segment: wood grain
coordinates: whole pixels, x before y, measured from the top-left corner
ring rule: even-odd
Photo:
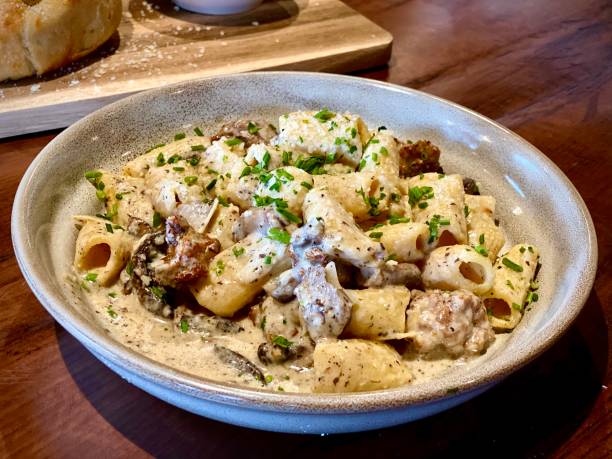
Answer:
[[[394,52],[390,65],[360,75],[415,87],[458,102],[502,122],[542,150],[570,177],[588,205],[598,233],[599,266],[594,288],[578,320],[556,344],[534,362],[473,401],[431,418],[387,430],[322,438],[266,433],[226,425],[191,415],[155,399],[125,382],[96,360],[47,315],[25,285],[13,258],[8,225],[0,227],[0,429],[0,457],[266,457],[350,458],[373,457],[539,457],[604,458],[612,455],[610,327],[612,316],[612,196],[609,183],[612,164],[612,8],[606,0],[492,2],[487,0],[433,1],[384,1],[352,0],[347,3],[394,34]],[[0,215],[7,221],[15,189],[27,165],[55,133],[0,141],[0,190],[6,198],[0,202]],[[543,228],[553,236],[555,228]]]
[[[124,0],[124,15],[118,31],[110,40],[93,54],[67,67],[40,78],[35,77],[13,82],[0,83],[0,138],[66,126],[106,104],[139,91],[186,80],[220,74],[267,69],[284,69],[341,72],[373,67],[387,62],[391,51],[392,38],[390,34],[338,0],[297,0],[267,1],[253,11],[233,16],[217,16],[199,15],[183,10],[177,11],[169,0],[151,2],[140,0]]]

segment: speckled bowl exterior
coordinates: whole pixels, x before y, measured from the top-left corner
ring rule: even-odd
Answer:
[[[52,316],[104,363],[132,383],[159,398],[194,413],[238,425],[283,432],[328,433],[368,430],[404,423],[445,410],[479,394],[544,351],[567,329],[582,307],[590,291],[596,271],[597,247],[593,225],[585,204],[571,183],[549,159],[527,142],[491,120],[452,103],[411,89],[353,77],[301,72],[261,72],[202,79],[137,94],[110,105],[77,122],[49,143],[30,165],[21,182],[12,209],[12,238],[19,265],[32,291]],[[272,120],[286,111],[323,108],[360,114],[371,128],[384,124],[402,138],[429,139],[442,148],[444,170],[476,178],[483,192],[496,196],[498,214],[513,242],[528,241],[540,247],[542,267],[540,274],[540,299],[525,316],[502,350],[484,355],[479,365],[467,371],[459,367],[441,378],[390,390],[340,395],[276,393],[224,384],[189,375],[158,363],[112,340],[91,316],[88,308],[66,288],[65,275],[70,269],[76,235],[70,216],[98,211],[98,204],[83,176],[84,171],[100,167],[113,168],[153,145],[170,139],[173,133],[196,125],[212,129],[227,119],[246,117],[266,117]]]

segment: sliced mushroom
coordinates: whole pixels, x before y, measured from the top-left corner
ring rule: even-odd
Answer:
[[[174,313],[174,325],[183,332],[193,332],[198,333],[206,337],[209,337],[221,334],[234,334],[243,331],[244,329],[239,322],[224,318],[200,313],[196,313],[183,306],[179,306]]]
[[[137,295],[141,304],[150,312],[169,318],[172,314],[172,309],[166,302],[166,290],[154,279],[154,274],[148,263],[153,259],[162,256],[165,246],[165,240],[164,233],[160,231],[158,232],[145,234],[138,242],[133,254],[128,265],[132,269],[128,271],[129,277],[124,286],[124,291],[127,293],[134,291]]]
[[[261,369],[244,356],[221,345],[214,345],[214,351],[219,360],[237,370],[241,374],[245,373],[250,375],[264,386],[267,384],[263,373]]]

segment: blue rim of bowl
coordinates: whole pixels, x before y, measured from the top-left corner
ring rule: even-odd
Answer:
[[[467,393],[502,379],[534,359],[550,347],[571,325],[583,307],[591,291],[597,268],[597,241],[593,222],[583,199],[565,174],[543,153],[521,137],[489,118],[453,102],[416,90],[389,83],[350,76],[312,72],[282,71],[270,71],[233,74],[203,78],[179,83],[134,94],[97,110],[73,124],[51,141],[36,157],[25,172],[15,196],[11,220],[12,241],[19,267],[30,288],[43,306],[66,330],[89,349],[110,362],[153,383],[201,400],[265,411],[310,414],[330,414],[357,413],[395,409],[430,403]],[[532,348],[518,357],[501,355],[466,374],[432,381],[426,385],[407,386],[379,391],[336,394],[279,393],[263,389],[253,389],[229,383],[223,383],[191,375],[155,361],[124,346],[105,335],[83,319],[68,312],[63,305],[62,299],[45,287],[41,267],[37,266],[33,251],[28,249],[27,233],[16,229],[25,228],[27,211],[21,203],[25,202],[30,181],[44,158],[60,138],[88,123],[90,118],[131,103],[154,92],[168,92],[205,81],[250,78],[281,78],[294,76],[339,82],[352,82],[432,99],[459,110],[490,125],[516,140],[551,169],[567,188],[584,221],[587,232],[583,247],[587,254],[584,265],[581,286],[574,289],[564,307],[565,313],[555,318],[538,336]]]

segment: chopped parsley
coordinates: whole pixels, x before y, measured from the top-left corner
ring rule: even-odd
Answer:
[[[243,247],[238,247],[240,248],[234,247],[233,246],[232,251],[235,257],[238,257],[244,254],[245,252],[245,248]]]
[[[302,223],[302,219],[298,216],[283,208],[278,208],[280,207],[276,206],[276,211],[282,216],[290,222],[293,223],[300,224]]]
[[[507,281],[506,279],[506,285],[512,290],[514,290],[514,287],[512,282],[508,279]]]
[[[114,233],[112,225],[110,223],[106,223],[105,225],[106,231],[110,233]]]
[[[161,144],[157,144],[151,147],[147,150],[146,149],[145,153],[148,153],[153,150],[159,148],[163,147],[167,144],[163,143],[159,143]]]
[[[538,301],[539,297],[538,293],[533,291],[529,291],[531,292],[528,292],[526,299],[527,304]]]
[[[443,226],[450,225],[450,220],[445,219],[442,216],[435,214],[428,223],[430,235],[427,243],[431,243],[439,236],[439,226]]]
[[[272,344],[273,344],[286,349],[286,348],[290,347],[293,343],[281,335],[276,335],[272,340]]]
[[[393,225],[401,223],[406,223],[410,221],[410,219],[409,218],[395,215],[390,215],[389,220],[389,222],[392,226]]]
[[[373,232],[369,234],[369,237],[375,240],[380,240],[380,239],[383,235],[383,233],[381,232]]]
[[[311,190],[313,187],[314,186],[309,183],[304,181],[300,183],[300,185],[308,190]]]
[[[276,175],[279,177],[284,178],[288,181],[292,181],[294,180],[294,176],[290,174],[290,173],[283,169],[277,169],[276,171]]]
[[[522,306],[518,304],[513,302],[512,304],[512,308],[520,312],[520,310],[521,312],[523,308]]]
[[[326,173],[322,166],[325,164],[326,158],[318,156],[313,156],[306,159],[298,158],[295,164],[296,167],[305,171],[313,175],[318,175]]]
[[[224,142],[226,145],[232,147],[240,144],[243,143],[243,140],[235,137],[236,138],[229,139]]]
[[[166,293],[165,287],[154,285],[150,287],[151,293],[156,297],[161,300],[164,300]]]
[[[195,167],[196,166],[199,164],[200,160],[200,158],[196,156],[192,156],[186,160],[190,165]]]
[[[188,320],[184,318],[181,318],[179,325],[182,332],[182,333],[186,333],[188,332],[190,327],[189,324]]]
[[[190,186],[194,185],[197,182],[198,178],[197,176],[187,176],[184,178],[184,182],[189,186]]]
[[[88,273],[84,276],[84,280],[92,283],[96,281],[98,276],[98,274],[96,273]]]
[[[168,158],[167,163],[169,164],[173,164],[183,159],[180,155],[176,154],[175,154]]]
[[[225,207],[229,207],[229,203],[225,197],[221,196],[217,196],[218,203],[222,206]]]
[[[182,132],[180,133],[176,133],[174,136],[174,140],[176,141],[184,139],[186,136],[186,134]]]
[[[93,170],[91,171],[86,171],[84,175],[87,180],[94,185],[97,185],[98,179],[102,176],[102,172]]]
[[[292,152],[290,151],[283,151],[282,154],[282,164],[285,165],[290,165],[290,163],[292,156]]]
[[[224,272],[225,266],[224,262],[222,260],[218,260],[215,265],[215,269],[214,267],[215,273],[218,277],[219,276]]]
[[[272,257],[270,256],[266,256],[264,259],[264,264],[269,265],[272,263]]]
[[[502,264],[514,271],[517,272],[521,272],[523,271],[523,267],[516,263],[506,257],[502,258]]]
[[[105,201],[107,197],[106,193],[102,190],[98,189],[97,191],[96,189],[96,196],[100,201],[105,202]]]
[[[247,126],[247,130],[250,134],[254,135],[258,133],[258,132],[261,128],[259,127],[254,123],[250,121],[249,122]]]
[[[154,212],[152,222],[153,227],[158,227],[160,226],[162,222],[162,218],[160,213],[158,212]]]
[[[107,310],[108,315],[112,318],[116,318],[118,314],[113,310],[112,305],[108,305]]]
[[[173,170],[177,172],[184,172],[185,170],[185,168],[183,167],[173,167]]]
[[[200,144],[196,144],[198,145],[192,145],[191,147],[191,151],[205,151],[205,149],[204,145]]]
[[[470,211],[469,207],[466,205],[464,205],[464,215],[467,219],[468,214],[469,216]]]
[[[290,243],[291,235],[286,231],[282,229],[278,228],[274,227],[276,228],[271,228],[268,230],[268,234],[267,236],[269,239],[277,241],[287,245]]]
[[[212,190],[215,186],[217,182],[217,181],[216,177],[215,179],[212,179],[205,187],[207,191],[208,191]]]
[[[433,187],[425,186],[420,187],[418,186],[416,187],[411,187],[408,192],[410,205],[413,207],[422,200],[426,199],[430,199],[434,197]]]
[[[323,108],[323,109],[314,115],[314,118],[318,120],[322,123],[326,122],[335,117],[337,115],[326,108]]]
[[[198,136],[204,136],[204,134],[202,130],[198,127],[196,127],[193,129],[195,134]]]
[[[130,276],[132,276],[134,267],[133,268],[133,264],[131,260],[129,260],[126,265],[125,272]]]
[[[157,155],[156,160],[156,166],[160,167],[164,165],[165,164],[165,160],[164,156],[162,152],[161,152]]]
[[[239,177],[239,179],[240,179],[251,174],[251,167],[247,165],[247,166],[244,167]]]

